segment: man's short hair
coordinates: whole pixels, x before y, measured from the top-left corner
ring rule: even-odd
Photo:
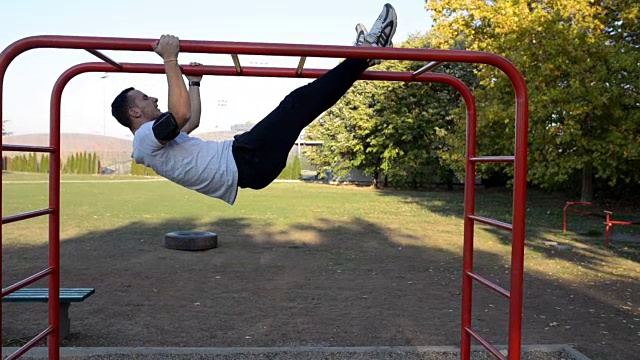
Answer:
[[[128,93],[134,89],[133,87],[129,87],[121,92],[114,100],[111,105],[112,110],[112,114],[117,120],[120,124],[128,128],[132,127],[131,126],[131,120],[129,116],[129,110],[130,106],[129,102]]]

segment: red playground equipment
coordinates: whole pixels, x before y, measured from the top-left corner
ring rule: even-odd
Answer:
[[[613,231],[613,225],[640,225],[640,222],[629,221],[613,220],[612,218],[613,212],[608,210],[604,210],[605,215],[601,215],[589,212],[586,212],[569,208],[573,205],[582,205],[589,206],[593,204],[590,202],[566,202],[565,206],[563,210],[563,233],[567,233],[567,213],[574,213],[585,216],[591,216],[605,219],[604,226],[605,224],[605,244],[608,248],[610,245],[610,235]]]
[[[182,66],[184,74],[298,78],[316,78],[328,71],[323,69],[303,69],[306,57],[353,58],[420,61],[428,64],[414,72],[367,71],[360,78],[364,80],[446,83],[456,88],[464,98],[467,113],[463,264],[461,331],[461,360],[469,360],[471,355],[471,342],[473,338],[498,359],[521,360],[521,345],[526,197],[528,118],[528,94],[523,76],[511,62],[495,54],[469,51],[338,46],[180,40],[180,52],[188,53],[230,54],[235,66]],[[43,278],[49,277],[49,327],[6,359],[18,358],[46,337],[48,346],[49,359],[59,360],[60,321],[58,312],[60,281],[60,110],[62,92],[68,82],[77,75],[88,72],[164,73],[164,66],[159,64],[119,63],[104,55],[100,50],[152,51],[151,45],[156,39],[61,36],[36,36],[19,40],[7,47],[0,55],[0,86],[4,84],[4,77],[8,66],[20,53],[38,48],[84,49],[104,62],[83,63],[70,68],[61,75],[53,88],[50,109],[50,145],[41,147],[2,144],[3,151],[24,151],[49,153],[51,157],[49,184],[49,208],[3,217],[2,225],[45,215],[49,217],[49,264],[45,269],[23,280],[2,289],[2,298]],[[516,105],[514,155],[500,156],[477,156],[476,151],[476,111],[474,98],[468,87],[458,79],[445,74],[428,72],[445,62],[480,63],[495,66],[508,76],[514,86]],[[476,164],[485,162],[514,163],[513,224],[475,215],[475,186]],[[474,228],[475,223],[488,224],[511,232],[512,242],[510,289],[506,289],[475,273],[473,268]],[[472,328],[472,285],[474,280],[507,299],[509,304],[508,355],[504,355]],[[242,67],[238,55],[296,56],[300,58],[297,68]],[[1,108],[3,87],[0,88],[0,114],[4,115]]]

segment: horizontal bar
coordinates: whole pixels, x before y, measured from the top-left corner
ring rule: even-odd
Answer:
[[[594,213],[585,212],[571,209],[567,209],[566,212],[569,213],[573,213],[582,215],[598,217],[604,218],[607,216]]]
[[[180,53],[187,53],[230,54],[249,55],[323,57],[343,59],[347,58],[419,61],[429,61],[490,64],[503,70],[516,84],[518,97],[526,93],[526,87],[522,76],[513,63],[503,57],[496,54],[486,52],[462,50],[421,49],[319,45],[296,44],[213,41],[180,40]],[[2,51],[0,58],[5,62],[9,62],[19,54],[28,50],[38,48],[91,49],[102,50],[152,51],[152,44],[157,43],[157,39],[73,36],[47,35],[40,35],[21,39],[14,42]]]
[[[30,212],[4,217],[2,219],[2,224],[6,224],[27,219],[45,215],[52,214],[55,210],[51,208],[47,208],[47,209],[38,210]]]
[[[576,202],[566,202],[566,205],[591,205],[591,202],[585,202],[580,201]]]
[[[306,60],[306,57],[304,56],[300,58],[296,73],[297,73],[298,76],[300,76]]]
[[[118,69],[122,68],[120,64],[98,51],[93,49],[84,49],[87,51],[105,62],[113,66]]]
[[[513,156],[482,156],[480,157],[476,157],[470,158],[470,161],[478,163],[497,162],[509,162],[513,163],[515,161],[515,157]]]
[[[50,326],[42,332],[17,350],[12,354],[5,358],[5,360],[11,360],[19,358],[41,341],[47,336],[53,332],[54,328]]]
[[[618,225],[639,225],[640,223],[638,223],[630,221],[623,221],[611,220],[607,222],[609,223],[607,224]]]
[[[242,74],[242,68],[240,63],[239,58],[237,54],[231,54],[232,58],[236,71],[237,74]]]
[[[415,78],[415,76],[418,76],[426,72],[434,69],[444,64],[443,62],[432,61],[418,70],[413,73]]]
[[[503,355],[493,346],[479,335],[469,328],[465,328],[465,331],[476,340],[481,344],[493,355],[497,358],[501,360],[507,360],[507,358]]]
[[[205,75],[228,76],[270,77],[289,78],[317,78],[325,74],[330,69],[303,69],[299,76],[295,68],[257,67],[244,67],[241,69],[242,73],[238,73],[235,67],[231,66],[220,66],[202,65],[198,66],[184,65],[180,65],[184,75]],[[442,82],[450,84],[459,82],[456,78],[442,73],[426,73],[414,79],[412,72],[381,71],[366,71],[358,79],[363,80],[390,81],[423,82]],[[83,63],[70,68],[67,72],[75,72],[76,69],[83,69],[78,73],[93,72],[114,72],[137,73],[164,74],[164,65],[158,64],[122,63],[122,70],[118,71],[103,63]]]
[[[39,146],[19,145],[3,144],[2,146],[2,150],[5,151],[15,151],[34,152],[38,152],[51,153],[55,152],[55,148],[51,147]]]
[[[3,298],[8,295],[43,278],[53,272],[53,268],[50,267],[35,274],[3,289],[1,295]]]
[[[478,222],[498,227],[507,230],[512,231],[512,225],[507,223],[491,219],[488,218],[475,215],[468,215],[468,219],[469,218]]]
[[[466,276],[467,275],[476,280],[490,289],[503,296],[508,299],[510,298],[510,292],[507,290],[488,280],[472,272],[466,272]]]

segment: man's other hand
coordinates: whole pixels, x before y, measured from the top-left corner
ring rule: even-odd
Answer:
[[[186,75],[187,80],[192,81],[201,81],[203,77],[202,75]],[[192,62],[188,65],[195,66],[200,66],[203,64],[196,62]]]

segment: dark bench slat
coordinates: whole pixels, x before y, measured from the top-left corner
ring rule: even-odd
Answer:
[[[3,302],[48,302],[48,288],[23,288],[3,298]],[[91,295],[95,293],[95,289],[91,288],[62,288],[60,291],[60,302],[82,302]]]

